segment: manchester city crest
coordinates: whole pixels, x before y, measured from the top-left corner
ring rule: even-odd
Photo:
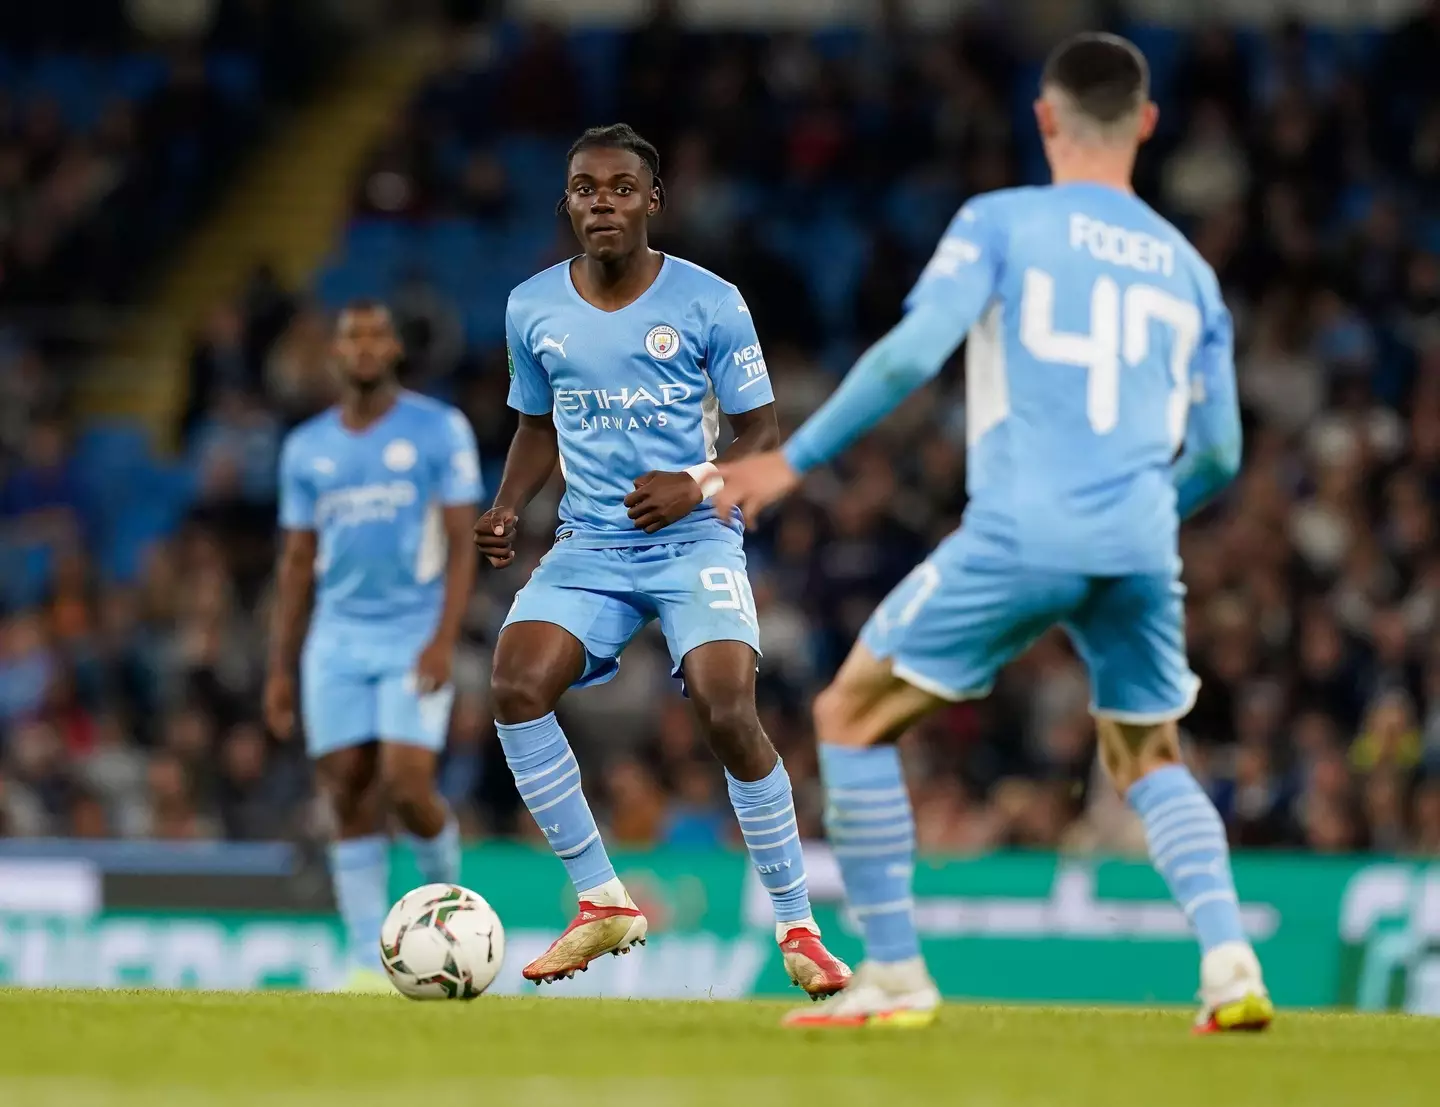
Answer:
[[[658,360],[668,360],[674,357],[680,348],[680,337],[676,329],[668,325],[661,324],[651,329],[645,337],[645,350],[654,358]]]

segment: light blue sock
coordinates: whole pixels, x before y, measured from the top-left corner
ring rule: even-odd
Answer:
[[[452,813],[439,833],[434,838],[426,839],[413,835],[407,835],[407,840],[415,859],[417,867],[426,882],[456,884],[460,881],[461,849],[459,823]]]
[[[379,949],[381,927],[389,907],[388,891],[390,839],[377,835],[334,842],[328,847],[334,896],[346,930],[349,962],[355,968],[383,970]]]
[[[562,860],[577,891],[586,891],[616,877],[593,816],[582,791],[579,766],[553,712],[541,718],[520,724],[495,724],[502,746],[521,797],[557,856]]]
[[[777,923],[799,922],[811,916],[804,857],[798,829],[790,780],[781,759],[767,776],[755,782],[740,781],[725,771],[728,793],[752,862],[773,902]]]
[[[848,904],[863,926],[867,959],[891,964],[921,955],[915,923],[912,888],[915,836],[913,815],[896,748],[891,744],[861,748],[842,747],[822,742],[819,746],[820,765],[827,792],[826,829],[843,878]]]
[[[1130,788],[1126,800],[1144,822],[1151,860],[1188,918],[1205,952],[1225,942],[1246,940],[1232,876],[1225,829],[1218,812],[1185,766],[1168,766],[1149,773]]]

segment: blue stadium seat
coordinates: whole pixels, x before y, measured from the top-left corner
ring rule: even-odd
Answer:
[[[1037,61],[1022,66],[1011,90],[1011,117],[1014,124],[1014,141],[1019,180],[1018,184],[1033,185],[1047,183],[1049,179],[1048,167],[1044,157],[1043,147],[1034,122],[1033,104],[1043,65]]]
[[[1440,254],[1440,218],[1430,217],[1423,220],[1419,229],[1419,242],[1428,253]]]
[[[869,244],[866,236],[849,220],[832,219],[816,223],[807,229],[802,241],[802,264],[822,319],[831,334],[849,334],[851,313],[857,288],[869,255]]]
[[[847,26],[821,28],[810,35],[810,44],[818,55],[828,60],[845,60],[853,58],[858,52],[864,40],[865,32],[859,28]]]
[[[54,557],[48,545],[23,545],[0,542],[0,606],[10,609],[33,607],[43,602],[52,576]]]
[[[884,203],[884,217],[887,225],[916,256],[928,256],[960,204],[963,193],[948,181],[931,177],[913,177],[901,181],[889,191]]]
[[[390,220],[358,218],[351,222],[345,232],[345,258],[350,262],[373,265],[381,263],[392,265],[405,258],[411,253],[412,240],[410,227],[402,222]]]
[[[497,232],[471,219],[460,217],[449,217],[431,220],[415,230],[416,255],[439,267],[458,259],[471,260],[494,248],[499,236]]]
[[[1380,29],[1365,28],[1353,30],[1345,36],[1340,47],[1340,54],[1346,65],[1361,69],[1373,64],[1386,39],[1388,32]]]
[[[248,55],[235,53],[220,53],[207,58],[206,71],[209,79],[225,97],[235,103],[250,104],[258,101],[260,90],[260,75],[254,58]]]
[[[150,458],[150,442],[141,425],[123,422],[103,422],[90,425],[77,438],[73,451],[77,464],[88,470],[131,472]]]
[[[153,495],[150,477],[154,467],[149,439],[141,426],[124,422],[108,422],[90,426],[77,438],[73,453],[77,469],[81,476],[82,513],[88,533],[99,551],[102,563],[107,563],[134,517]]]
[[[195,472],[184,463],[153,463],[137,479],[131,503],[111,520],[102,542],[102,568],[111,579],[126,581],[133,580],[142,568],[145,552],[152,544],[178,529],[195,498],[197,479]]]
[[[343,262],[325,267],[316,278],[314,287],[316,295],[322,305],[329,310],[338,309],[349,300],[365,297],[385,297],[390,292],[393,282],[389,269],[347,262]]]
[[[95,123],[102,99],[106,74],[98,64],[86,57],[67,54],[47,54],[35,59],[24,81],[24,94],[27,99],[50,98],[57,103],[68,125],[76,130],[86,130]]]
[[[591,100],[586,103],[591,115],[598,120],[614,118],[616,107],[615,91],[621,86],[620,71],[624,38],[622,32],[609,28],[583,28],[572,32],[569,38],[570,53],[580,72],[582,84]]]
[[[1187,34],[1174,27],[1137,22],[1125,27],[1124,32],[1145,54],[1151,70],[1152,97],[1160,107],[1162,129],[1170,122],[1178,122],[1178,114],[1174,111],[1176,78],[1187,44]],[[1026,129],[1034,131],[1033,119]]]
[[[169,68],[163,56],[152,54],[132,54],[115,58],[107,79],[107,85],[111,93],[131,100],[143,100],[165,85],[168,78]]]
[[[498,273],[496,278],[469,290],[460,305],[467,339],[472,345],[483,347],[500,345],[505,341],[504,318],[509,291],[514,282],[499,278]]]
[[[552,211],[564,187],[565,171],[564,159],[569,146],[568,141],[528,136],[509,136],[500,140],[496,147],[496,156],[505,168],[521,212],[530,215]]]

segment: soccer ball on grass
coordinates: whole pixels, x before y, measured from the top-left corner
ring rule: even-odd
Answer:
[[[380,939],[382,961],[392,983],[400,993],[412,999],[476,999],[494,982],[504,958],[504,930],[497,915],[481,895],[455,884],[429,884],[407,893],[393,906],[383,924]]]

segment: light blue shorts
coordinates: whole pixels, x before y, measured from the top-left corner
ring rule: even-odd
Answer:
[[[616,674],[620,652],[647,623],[658,618],[672,658],[672,672],[679,674],[684,657],[696,647],[714,641],[740,641],[759,653],[758,625],[742,546],[721,539],[647,546],[583,549],[562,542],[551,548],[517,596],[504,623],[545,622],[561,626],[581,642],[586,652],[586,668],[576,687],[604,683]]]
[[[1181,718],[1192,708],[1200,683],[1188,666],[1185,648],[1183,586],[1173,572],[1099,577],[1020,568],[988,539],[961,529],[950,536],[888,595],[862,629],[860,640],[877,657],[891,659],[895,674],[918,688],[952,701],[987,696],[999,671],[1054,625],[1062,625],[1087,666],[1091,682],[1093,713],[1122,722],[1151,723]]]
[[[301,704],[307,751],[312,758],[375,740],[417,746],[437,752],[445,746],[454,694],[452,685],[423,696],[416,691],[414,664],[428,639],[387,641],[383,624],[362,634],[318,631],[308,637],[301,661]]]

